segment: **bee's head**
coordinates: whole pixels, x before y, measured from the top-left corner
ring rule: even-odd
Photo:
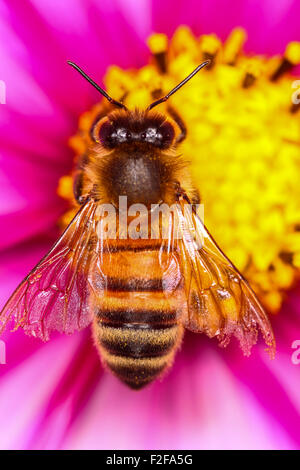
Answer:
[[[102,156],[100,166],[103,183],[109,188],[108,192],[113,200],[117,201],[120,195],[127,196],[129,204],[141,203],[147,205],[155,204],[164,199],[164,187],[170,172],[170,164],[166,165],[164,155],[168,154],[167,150],[171,147],[175,139],[175,125],[164,116],[150,112],[120,110],[113,112],[96,122],[92,131],[92,137],[106,152],[100,152]]]
[[[174,126],[163,117],[149,112],[156,106],[166,101],[178,90],[206,65],[210,63],[209,59],[202,63],[192,72],[166,95],[151,103],[145,111],[141,112],[134,111],[130,112],[123,103],[114,99],[108,95],[106,91],[96,83],[77,65],[72,62],[68,61],[69,65],[73,67],[103,96],[108,100],[111,105],[120,109],[119,113],[113,113],[97,123],[94,127],[93,132],[93,137],[96,142],[101,142],[103,147],[113,149],[125,143],[126,144],[134,142],[147,143],[155,147],[162,149],[166,149],[172,145],[175,135]]]
[[[113,202],[117,203],[119,196],[127,196],[129,204],[141,203],[149,206],[166,200],[166,195],[179,167],[178,159],[173,158],[172,147],[178,136],[175,123],[167,117],[152,111],[153,108],[167,100],[209,62],[209,60],[201,64],[191,73],[166,95],[150,104],[145,111],[131,111],[121,102],[110,97],[105,90],[98,85],[75,64],[71,62],[68,63],[73,67],[114,106],[120,109],[96,120],[90,133],[94,141],[100,144],[104,150],[111,150],[102,153],[100,149],[95,149],[96,158],[91,160],[95,171],[99,178],[99,187],[106,187],[106,193]],[[103,158],[98,158],[100,154]]]
[[[111,149],[115,149],[129,145],[136,144],[144,144],[155,147],[159,149],[167,149],[173,144],[176,132],[173,123],[161,115],[148,112],[140,112],[136,111],[132,112],[125,110],[112,113],[95,124],[93,130],[92,135],[95,141],[100,143],[104,148]]]

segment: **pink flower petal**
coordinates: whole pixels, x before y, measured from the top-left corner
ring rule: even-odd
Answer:
[[[240,356],[230,349],[224,358],[232,368],[233,373],[251,392],[256,400],[268,415],[270,424],[274,429],[274,437],[277,438],[277,431],[281,428],[291,441],[290,447],[279,441],[276,448],[289,448],[298,449],[300,445],[299,427],[300,423],[300,401],[296,392],[300,386],[299,366],[292,364],[292,355],[294,351],[291,346],[295,340],[300,339],[300,304],[299,291],[292,293],[281,313],[273,321],[274,331],[277,342],[277,354],[273,361],[269,360],[264,351],[256,349],[247,362],[246,367]]]
[[[63,444],[63,448],[70,449],[263,449],[296,448],[295,434],[290,435],[290,429],[285,429],[283,422],[272,416],[272,410],[264,407],[260,399],[268,385],[259,378],[251,376],[254,390],[258,389],[258,396],[241,382],[231,371],[236,362],[224,361],[224,352],[213,346],[213,342],[191,334],[186,336],[185,343],[181,352],[177,357],[173,368],[161,383],[158,382],[137,393],[128,389],[114,378],[105,373],[95,392],[90,398],[83,413],[79,416]],[[244,369],[244,376],[251,368],[247,358],[243,358],[239,352],[239,371]],[[291,408],[293,415],[290,420],[297,420],[297,413]],[[275,406],[276,393],[271,402]],[[269,386],[274,383],[270,379]]]
[[[56,193],[59,175],[58,171],[59,167],[51,166],[43,161],[43,164],[20,159],[18,154],[16,155],[11,152],[1,153],[0,160],[0,248],[6,247],[26,238],[48,230],[55,225],[65,206]]]
[[[47,404],[61,377],[64,373],[78,348],[78,337],[75,335],[67,338],[59,337],[48,343],[42,346],[35,352],[30,355],[25,362],[6,374],[5,380],[1,380],[0,395],[0,412],[1,416],[0,431],[0,447],[3,449],[22,449],[27,448],[28,437],[30,436],[30,431],[34,428]],[[10,348],[6,347],[9,355]],[[7,366],[1,365],[1,369]]]
[[[300,31],[298,23],[300,12],[300,3],[295,0],[280,0],[276,2],[269,0],[242,0],[238,1],[232,0],[213,0],[209,1],[201,0],[191,0],[187,2],[183,0],[176,0],[172,2],[162,2],[158,0],[153,0],[153,31],[163,31],[171,35],[179,25],[184,24],[189,25],[196,34],[202,34],[215,33],[223,40],[227,37],[232,29],[237,26],[241,26],[245,28],[248,34],[248,40],[244,49],[252,52],[269,54],[276,53],[282,53],[287,43],[293,40],[300,40]]]
[[[99,96],[96,91],[81,80],[77,75],[66,63],[68,59],[77,62],[99,81],[103,78],[106,67],[113,63],[118,64],[124,67],[141,65],[148,53],[144,40],[148,32],[144,31],[144,37],[137,36],[134,31],[126,21],[118,6],[118,2],[106,1],[101,2],[87,1],[84,5],[81,1],[49,2],[25,2],[20,5],[18,1],[12,0],[3,18],[3,22],[8,23],[14,32],[8,32],[10,38],[11,34],[16,35],[23,51],[15,57],[18,61],[47,95],[55,105],[69,112],[80,112],[88,108]],[[25,53],[30,50],[30,55]],[[3,68],[6,69],[4,61]]]
[[[99,378],[100,364],[97,353],[94,349],[88,329],[85,334],[75,334],[70,337],[54,335],[50,342],[45,344],[38,340],[24,335],[21,329],[12,334],[7,330],[1,339],[6,345],[6,364],[0,364],[0,448],[13,448],[17,449],[32,448],[37,448],[40,441],[40,448],[58,448],[69,428],[93,389],[93,382]],[[17,285],[28,272],[48,250],[53,240],[43,238],[0,254],[0,308]],[[63,415],[63,422],[59,422],[59,417]]]

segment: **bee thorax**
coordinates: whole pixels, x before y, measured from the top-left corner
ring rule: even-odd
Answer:
[[[128,158],[118,158],[113,160],[108,170],[110,179],[113,183],[111,193],[116,201],[118,201],[119,196],[127,196],[129,205],[139,203],[149,206],[149,205],[158,203],[162,198],[162,171],[157,161],[150,158],[146,158],[142,156],[136,156]]]

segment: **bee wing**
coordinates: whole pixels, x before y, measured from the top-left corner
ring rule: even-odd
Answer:
[[[96,234],[94,216],[96,208],[95,202],[91,200],[82,206],[61,237],[49,252],[26,277],[11,296],[0,314],[0,334],[10,321],[14,321],[15,329],[22,327],[26,333],[48,341],[50,331],[55,330],[69,334],[86,327],[92,319],[88,306],[88,299],[89,291],[88,287],[90,268],[95,257],[95,252],[91,248],[92,237]]]
[[[183,320],[186,328],[193,331],[206,333],[210,337],[217,337],[224,347],[228,344],[232,335],[238,339],[245,355],[249,355],[253,344],[257,342],[257,333],[260,328],[271,356],[275,354],[275,341],[271,325],[263,308],[248,283],[221,250],[217,245],[200,219],[191,209],[189,205],[181,203],[176,205],[178,230],[177,239],[183,272],[185,279],[185,284],[188,307],[186,316]]]

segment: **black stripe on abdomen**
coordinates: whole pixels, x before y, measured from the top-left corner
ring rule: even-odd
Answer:
[[[108,326],[121,327],[128,324],[139,325],[151,325],[152,329],[168,327],[176,322],[177,314],[175,310],[166,311],[156,310],[141,310],[131,309],[133,310],[125,309],[118,309],[114,310],[101,310],[98,312],[97,317],[101,323]]]
[[[153,329],[151,325],[140,323],[134,328],[130,325],[124,325],[121,327],[112,327],[99,323],[95,323],[95,331],[97,340],[100,347],[101,354],[105,362],[108,366],[118,377],[121,380],[131,387],[138,389],[155,379],[168,365],[173,357],[181,338],[182,329],[176,323],[160,329]]]

